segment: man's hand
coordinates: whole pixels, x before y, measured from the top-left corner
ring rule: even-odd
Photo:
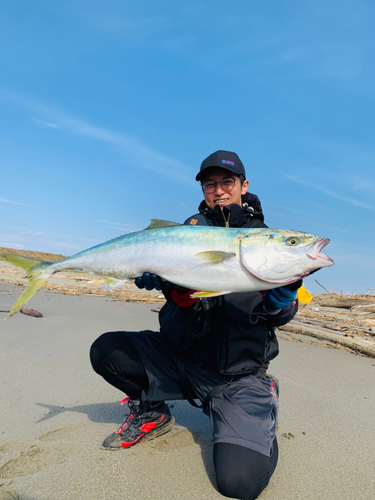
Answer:
[[[135,280],[135,284],[138,288],[143,289],[149,290],[155,289],[161,291],[167,287],[172,285],[160,277],[154,274],[148,273],[146,272],[140,277]],[[194,304],[198,299],[190,297],[196,290],[191,290],[181,287],[175,287],[170,293],[170,297],[173,302],[180,307],[188,307]]]
[[[268,313],[272,314],[276,314],[282,309],[292,304],[296,300],[297,294],[298,289],[302,286],[303,282],[301,278],[301,280],[286,286],[265,291],[265,299],[264,308]]]
[[[169,285],[169,283],[160,277],[154,274],[152,274],[145,272],[143,275],[135,280],[135,284],[138,288],[142,289],[144,288],[149,291],[153,289],[159,290],[160,291],[164,289],[165,287]]]

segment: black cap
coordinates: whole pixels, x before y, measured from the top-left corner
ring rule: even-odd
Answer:
[[[236,153],[227,151],[220,150],[213,153],[205,159],[202,163],[200,168],[200,172],[197,174],[196,179],[198,181],[202,179],[204,170],[211,167],[218,167],[223,168],[232,172],[239,175],[242,174],[246,178],[245,169],[240,159]]]

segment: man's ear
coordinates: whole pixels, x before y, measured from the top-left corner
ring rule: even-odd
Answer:
[[[247,180],[245,180],[242,186],[241,193],[242,195],[246,194],[246,193],[248,190],[249,185],[249,181]]]

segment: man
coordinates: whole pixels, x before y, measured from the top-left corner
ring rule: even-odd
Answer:
[[[122,449],[156,437],[170,430],[175,422],[164,400],[187,399],[196,407],[196,399],[200,399],[204,412],[210,417],[214,440],[214,464],[219,491],[226,496],[248,500],[256,498],[267,485],[277,463],[278,451],[276,436],[276,423],[278,408],[278,384],[275,378],[266,374],[269,362],[278,355],[278,344],[275,334],[275,327],[285,324],[293,318],[297,310],[296,291],[302,282],[268,291],[230,294],[213,298],[197,300],[191,297],[193,291],[167,283],[155,275],[145,274],[135,282],[139,288],[162,290],[167,300],[159,314],[160,332],[109,332],[98,338],[91,348],[91,360],[95,371],[111,384],[126,393],[130,414],[121,427],[105,439],[103,447],[109,449]],[[199,213],[186,220],[185,224],[230,227],[266,228],[260,202],[257,196],[247,192],[249,185],[242,162],[234,152],[217,151],[203,161],[196,180],[201,182],[204,198],[199,208]]]

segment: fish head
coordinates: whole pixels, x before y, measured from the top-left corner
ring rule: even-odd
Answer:
[[[281,285],[294,282],[321,268],[330,266],[335,263],[320,251],[331,241],[325,238],[302,232],[285,230],[272,230],[266,231],[262,230],[257,234],[248,234],[240,240],[240,255],[242,265],[253,275],[263,281]]]

